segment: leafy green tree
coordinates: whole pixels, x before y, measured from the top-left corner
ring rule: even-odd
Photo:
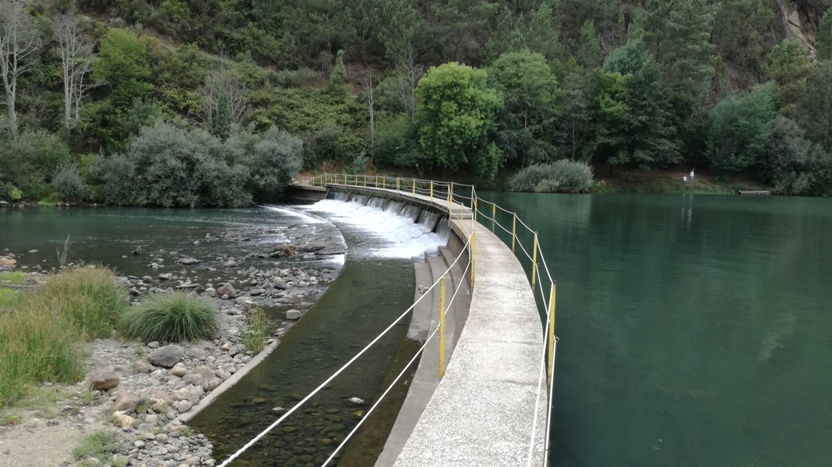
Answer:
[[[805,138],[804,132],[797,123],[787,118],[779,116],[771,124],[769,138],[767,143],[762,175],[769,181],[774,184],[776,190],[781,194],[802,195],[827,195],[832,193],[832,156]]]
[[[557,90],[557,82],[543,55],[526,50],[519,52],[511,52],[501,55],[488,70],[489,84],[502,93],[505,105],[500,113],[498,139],[507,159],[513,159],[525,165],[536,162],[546,161],[552,154],[550,128],[555,117]]]
[[[717,104],[710,112],[705,157],[710,166],[720,174],[735,173],[756,167],[761,162],[769,136],[771,123],[777,115],[777,108],[775,98],[776,92],[771,85],[765,85],[741,95],[728,97]]]
[[[102,40],[98,56],[93,65],[93,76],[97,79],[107,83],[112,90],[110,98],[117,113],[121,113],[131,106],[134,99],[143,97],[151,89],[151,85],[145,81],[150,77],[151,72],[147,59],[145,46],[135,33],[122,29],[110,29]]]
[[[558,103],[555,108],[556,118],[553,129],[553,136],[557,158],[566,158],[574,160],[588,160],[592,157],[594,150],[592,135],[594,127],[593,98],[591,94],[593,90],[594,72],[588,72],[572,61],[563,68]]]
[[[680,142],[669,111],[668,93],[660,78],[659,66],[646,50],[642,39],[633,39],[609,55],[599,76],[596,106],[598,112],[596,157],[601,161],[612,166],[626,166],[647,169],[680,162]]]
[[[216,121],[214,127],[214,135],[224,141],[229,137],[231,128],[231,113],[229,107],[229,101],[227,93],[224,91],[220,93],[217,103],[217,110]]]
[[[287,132],[272,126],[261,136],[256,135],[249,131],[239,131],[231,135],[226,144],[231,152],[232,159],[242,161],[251,174],[247,183],[248,189],[256,200],[263,201],[271,201],[276,200],[302,167],[303,140],[291,135]]]
[[[818,24],[818,30],[815,37],[815,57],[819,60],[832,60],[832,8],[829,8],[822,16]]]
[[[348,96],[347,77],[347,72],[344,60],[344,54],[343,50],[339,50],[336,56],[335,65],[329,77],[328,88],[329,93],[339,98],[345,98]]]
[[[768,76],[782,89],[784,104],[788,109],[803,97],[805,92],[806,80],[812,69],[812,65],[803,46],[797,41],[784,40],[773,49],[768,57]]]
[[[58,167],[70,163],[72,157],[69,147],[56,135],[43,130],[23,131],[16,140],[11,137],[0,137],[0,182],[7,182],[21,189],[28,199],[40,199],[48,196],[51,191],[49,185],[52,176]]]
[[[487,87],[487,71],[452,62],[430,69],[417,88],[420,106],[418,112],[420,145],[431,165],[450,169],[455,171],[465,167],[478,176],[489,178],[494,176],[500,163],[501,153],[493,140],[496,127],[496,115],[503,105],[502,98],[498,92]]]

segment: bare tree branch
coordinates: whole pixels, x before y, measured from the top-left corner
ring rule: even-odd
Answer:
[[[0,4],[0,71],[6,96],[6,102],[9,119],[9,126],[12,133],[16,138],[18,131],[17,116],[15,106],[17,91],[17,78],[27,72],[35,64],[27,59],[38,50],[41,44],[41,40],[36,27],[34,19],[25,10],[31,1],[25,0],[3,0]]]
[[[224,93],[227,99],[231,122],[238,125],[243,124],[248,112],[248,106],[245,97],[246,88],[241,78],[233,70],[223,68],[215,70],[206,77],[205,83],[198,93],[202,109],[203,121],[210,129],[215,124],[219,110],[219,104],[220,96]]]
[[[92,44],[85,43],[82,39],[79,20],[74,14],[58,14],[55,19],[56,27],[55,31],[61,52],[64,86],[65,125],[68,131],[75,127],[80,119],[79,112],[82,100],[86,91],[92,88],[95,84],[85,80],[91,69],[94,57]]]

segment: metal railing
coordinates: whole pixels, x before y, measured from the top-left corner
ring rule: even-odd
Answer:
[[[492,231],[499,226],[503,231],[511,233],[511,249],[517,255],[516,246],[531,262],[531,282],[536,302],[546,311],[545,328],[548,332],[544,340],[535,406],[535,413],[530,440],[527,465],[532,466],[540,399],[543,392],[542,382],[546,381],[548,386],[547,397],[546,427],[551,426],[554,366],[557,340],[554,335],[556,282],[552,279],[542,254],[538,255],[540,248],[536,233],[518,218],[516,214],[505,210],[493,203],[479,198],[473,185],[410,178],[344,174],[326,174],[304,179],[301,183],[316,186],[332,185],[386,190],[419,196],[448,212],[449,220],[457,220],[465,238],[463,248],[446,270],[415,302],[352,358],[294,406],[223,462],[220,467],[227,466],[321,391],[372,347],[385,335],[398,324],[433,290],[438,288],[440,296],[439,305],[440,324],[428,337],[412,358],[353,429],[345,437],[322,466],[328,465],[345,446],[358,429],[417,360],[429,343],[439,334],[439,378],[443,378],[445,369],[445,317],[454,304],[463,282],[458,283],[449,301],[445,301],[446,278],[451,274],[451,269],[462,260],[463,255],[467,250],[469,260],[463,269],[462,277],[469,277],[471,288],[475,286],[474,265],[476,249],[475,245],[477,218],[480,213],[478,206],[480,202],[492,205],[492,217],[482,216],[492,221]],[[518,221],[534,238],[531,256],[521,240],[517,228]],[[512,231],[508,230],[496,220],[497,208],[512,215]],[[543,466],[548,465],[549,449],[549,434],[545,438]],[[543,279],[549,280],[550,294],[547,298],[543,291]],[[540,298],[535,292],[535,284],[541,292]]]
[[[413,178],[360,174],[321,174],[303,180],[313,186],[325,186],[329,185],[390,190],[405,194],[426,196],[429,200],[444,207],[452,220],[458,220],[465,230],[470,245],[471,279],[472,287],[474,282],[475,239],[474,226],[480,218],[490,221],[492,233],[501,230],[504,236],[497,235],[509,245],[513,253],[521,260],[525,258],[530,266],[529,278],[535,300],[544,316],[544,330],[545,334],[543,358],[548,388],[546,426],[550,428],[553,397],[556,348],[558,340],[555,335],[557,282],[553,278],[542,252],[537,232],[524,222],[516,213],[478,196],[474,185]],[[531,237],[531,248],[521,240],[523,232]],[[549,455],[549,437],[546,435],[545,458]],[[500,222],[500,215],[505,223],[510,222],[510,227]],[[466,229],[469,221],[471,230]]]

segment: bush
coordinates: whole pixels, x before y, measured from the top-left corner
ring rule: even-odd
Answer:
[[[302,167],[303,141],[272,125],[261,137],[249,135],[238,136],[234,141],[229,140],[228,145],[238,145],[242,150],[239,159],[244,161],[250,172],[248,187],[255,199],[267,201],[275,199],[291,181]]]
[[[269,326],[264,312],[258,308],[252,316],[248,319],[249,329],[247,332],[243,333],[242,338],[246,350],[254,353],[258,353],[262,351],[265,345],[264,339],[268,336]]]
[[[119,285],[114,272],[104,268],[85,267],[65,271],[57,275],[50,276],[38,294],[51,309],[58,310],[61,315],[90,338],[109,337],[120,316],[129,306],[128,294],[125,288]]]
[[[576,193],[588,192],[593,182],[593,169],[583,162],[563,159],[550,164],[534,164],[519,171],[508,181],[508,189],[512,191]]]
[[[106,459],[117,453],[121,450],[116,433],[111,431],[96,431],[83,439],[79,447],[73,449],[73,456],[77,462],[86,458]]]
[[[63,166],[56,170],[52,180],[52,185],[58,193],[64,200],[71,201],[79,201],[84,197],[86,192],[84,184],[78,168],[76,164],[71,164]]]
[[[217,315],[217,309],[213,302],[206,298],[194,296],[180,292],[169,294],[158,294],[150,296],[138,305],[133,307],[122,315],[119,325],[121,332],[128,337],[140,339],[145,342],[158,341],[178,342],[210,337],[218,330]]]
[[[326,82],[322,74],[309,68],[304,67],[296,70],[286,70],[277,73],[277,81],[281,86],[290,87],[299,87],[321,85]]]

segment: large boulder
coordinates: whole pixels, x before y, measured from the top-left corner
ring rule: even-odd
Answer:
[[[287,311],[286,312],[286,319],[291,320],[299,320],[302,315],[300,311],[295,309],[291,309]]]
[[[149,362],[154,365],[166,368],[171,368],[183,360],[183,351],[182,347],[175,345],[169,345],[157,349],[152,352],[151,353],[148,358]]]
[[[93,390],[105,391],[117,387],[120,381],[118,375],[114,372],[110,370],[100,370],[92,375],[90,384]]]

